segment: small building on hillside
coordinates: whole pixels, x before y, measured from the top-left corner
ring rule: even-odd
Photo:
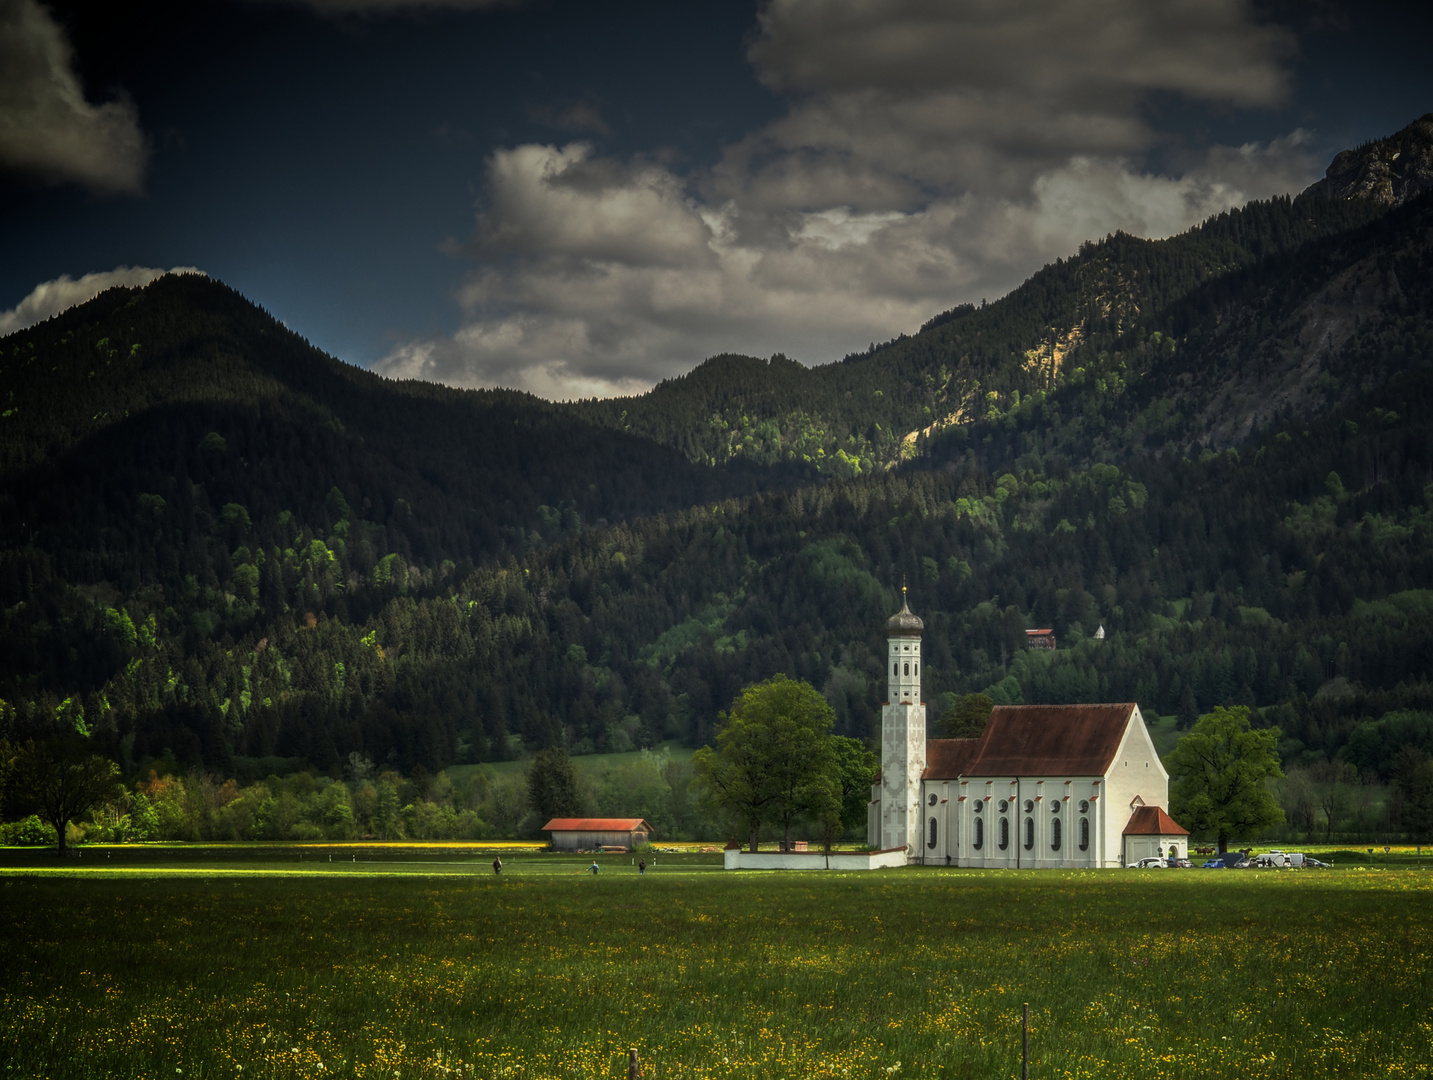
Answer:
[[[593,850],[597,848],[621,848],[629,850],[648,842],[652,828],[643,818],[553,818],[542,828],[550,833],[552,847],[559,851]]]
[[[1026,630],[1027,646],[1031,648],[1053,650],[1057,648],[1057,640],[1053,628]]]

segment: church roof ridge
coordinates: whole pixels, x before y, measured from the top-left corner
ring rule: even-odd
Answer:
[[[965,763],[960,776],[1103,776],[1117,753],[1137,704],[1131,702],[1073,705],[1041,705],[995,706],[974,752]]]
[[[961,738],[928,739],[926,743],[926,767],[921,775],[923,780],[956,778],[962,774],[966,766],[973,757],[981,741],[979,737]]]

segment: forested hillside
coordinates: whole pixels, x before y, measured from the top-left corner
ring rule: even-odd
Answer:
[[[407,770],[499,758],[559,742],[576,751],[623,750],[673,738],[701,744],[741,686],[779,672],[814,682],[836,707],[839,732],[873,740],[883,689],[884,623],[904,578],[926,626],[926,695],[935,712],[974,690],[1006,702],[1125,700],[1186,721],[1217,704],[1250,704],[1283,730],[1286,761],[1311,765],[1336,755],[1385,776],[1404,744],[1433,749],[1433,326],[1433,195],[1397,204],[1307,197],[1252,205],[1167,242],[1112,237],[1041,273],[1005,300],[940,316],[921,334],[824,369],[722,356],[639,399],[558,407],[524,395],[388,382],[323,356],[227,288],[199,277],[163,278],[143,290],[118,290],[0,342],[0,735],[78,728],[132,772],[154,759],[253,776],[280,758],[333,772],[353,752]],[[1054,626],[1060,650],[1026,650],[1025,629]]]
[[[1045,268],[1005,298],[977,307],[962,305],[931,320],[918,335],[901,338],[829,366],[807,369],[779,355],[767,361],[741,356],[713,357],[684,377],[664,382],[644,397],[587,402],[572,407],[578,415],[673,446],[694,461],[716,464],[733,459],[801,463],[835,477],[867,474],[916,455],[916,438],[994,414],[1053,387],[1075,369],[1096,367],[1108,350],[1128,351],[1128,341],[1169,338],[1171,310],[1212,282],[1229,282],[1234,273],[1303,249],[1310,241],[1342,234],[1378,216],[1383,208],[1365,201],[1331,201],[1305,197],[1252,203],[1169,240],[1151,241],[1121,234],[1085,245],[1077,255]]]

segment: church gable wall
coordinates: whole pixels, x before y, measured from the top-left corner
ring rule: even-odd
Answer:
[[[1168,775],[1156,753],[1141,714],[1136,707],[1117,753],[1107,772],[1105,815],[1103,825],[1104,866],[1122,866],[1126,861],[1123,832],[1136,805],[1168,806]]]

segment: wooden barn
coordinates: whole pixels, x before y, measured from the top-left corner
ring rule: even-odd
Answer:
[[[550,833],[552,849],[562,851],[593,850],[597,848],[620,848],[629,850],[648,841],[652,828],[643,818],[553,818],[542,828]]]
[[[1027,647],[1053,650],[1057,648],[1057,640],[1053,628],[1043,628],[1026,630],[1027,640]]]

